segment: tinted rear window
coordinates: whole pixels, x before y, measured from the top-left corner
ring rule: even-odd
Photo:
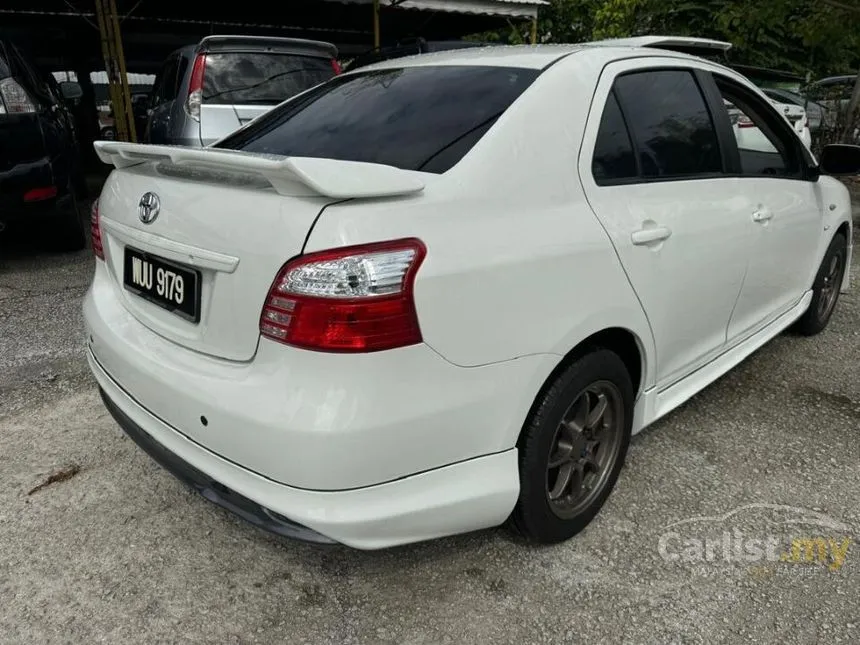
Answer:
[[[317,57],[286,54],[252,53],[210,53],[206,58],[203,92],[203,102],[209,104],[277,104],[331,78],[335,75],[331,60]]]
[[[722,172],[722,160],[715,129],[704,99],[693,76],[689,71],[673,70],[655,70],[626,74],[615,81],[615,92],[624,110],[632,135],[638,144],[642,176],[649,177],[675,177]]]
[[[433,66],[375,71],[342,76],[260,118],[248,128],[224,140],[219,146],[258,153],[338,159],[386,164],[405,169],[441,173],[456,164],[539,74],[538,70],[482,66]]]

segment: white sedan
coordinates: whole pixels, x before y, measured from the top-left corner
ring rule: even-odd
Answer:
[[[827,147],[818,166],[789,124],[747,79],[720,65],[636,40],[579,45],[469,49],[387,61],[334,79],[288,101],[207,150],[99,141],[99,157],[115,166],[91,218],[96,271],[84,303],[89,362],[110,413],[144,450],[205,497],[271,532],[370,550],[505,524],[537,542],[560,542],[583,530],[599,511],[619,477],[631,436],[671,411],[789,326],[808,336],[824,329],[848,280],[851,248],[850,203],[846,187],[824,172],[857,173],[860,148]],[[740,107],[773,143],[773,152],[739,150],[724,100]]]

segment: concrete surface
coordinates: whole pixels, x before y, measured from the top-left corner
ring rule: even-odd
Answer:
[[[92,271],[88,253],[52,257],[9,238],[0,240],[0,642],[219,643],[748,643],[860,642],[860,548],[853,542],[860,534],[860,294],[843,296],[829,330],[813,340],[784,335],[676,412],[635,438],[617,489],[596,521],[583,534],[563,545],[533,549],[497,529],[380,553],[312,547],[273,538],[236,520],[182,487],[124,437],[103,409],[83,360],[79,303]],[[737,560],[734,544],[743,539],[779,542],[787,560]],[[81,467],[78,474],[28,495],[29,491],[69,464]],[[813,541],[808,552],[822,561],[806,564],[803,542],[792,552],[790,539],[823,537],[824,554]],[[698,558],[697,543],[732,538]],[[667,558],[677,557],[683,543],[685,559],[664,560],[660,553],[661,535],[667,540]],[[702,515],[716,518],[666,526]]]

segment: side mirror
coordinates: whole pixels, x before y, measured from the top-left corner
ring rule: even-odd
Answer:
[[[860,146],[845,144],[831,144],[823,147],[820,157],[820,166],[822,171],[827,174],[835,176],[844,176],[860,174]]]
[[[62,95],[65,100],[74,100],[79,99],[84,95],[81,87],[78,83],[69,81],[59,82],[59,87]]]

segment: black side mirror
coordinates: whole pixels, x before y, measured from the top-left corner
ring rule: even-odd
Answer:
[[[60,92],[65,100],[70,101],[79,99],[84,95],[81,87],[77,82],[64,81],[59,83]]]
[[[827,174],[835,176],[844,176],[860,174],[860,146],[845,144],[831,144],[823,147],[820,157],[820,166],[822,171]]]

